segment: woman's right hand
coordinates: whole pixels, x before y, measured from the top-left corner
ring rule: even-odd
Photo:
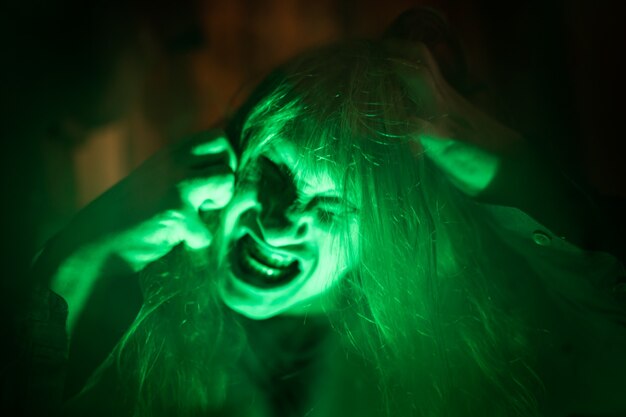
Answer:
[[[166,148],[150,158],[128,176],[103,194],[78,213],[68,226],[49,242],[34,263],[33,270],[37,278],[50,281],[51,288],[66,299],[70,308],[69,328],[81,310],[97,279],[102,275],[105,264],[111,257],[121,258],[135,273],[165,255],[182,242],[189,250],[200,251],[209,247],[213,237],[201,217],[209,211],[222,209],[232,198],[237,158],[223,131],[213,130],[200,133]]]

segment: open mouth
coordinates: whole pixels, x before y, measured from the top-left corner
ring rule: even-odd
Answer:
[[[300,265],[297,259],[293,256],[281,251],[277,250],[270,246],[259,242],[250,235],[246,234],[236,242],[231,252],[230,261],[233,271],[238,278],[252,285],[263,288],[270,288],[283,285],[293,280],[301,271]]]

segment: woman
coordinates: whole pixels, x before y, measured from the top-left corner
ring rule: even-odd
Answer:
[[[544,172],[523,176],[524,145],[519,135],[475,109],[446,83],[428,49],[418,43],[355,41],[322,48],[300,56],[271,75],[230,123],[226,135],[218,131],[204,133],[155,157],[81,213],[38,258],[37,273],[53,276],[53,288],[69,301],[69,328],[78,341],[82,310],[89,312],[89,294],[96,294],[100,284],[127,267],[140,274],[141,310],[106,361],[66,406],[65,414],[139,415],[352,416],[520,416],[619,415],[626,412],[622,394],[626,383],[624,308],[610,291],[622,268],[609,254],[582,251],[516,208],[486,203],[514,204],[543,221],[553,219],[552,229],[576,242],[577,213],[553,217],[559,207],[540,210],[522,189],[509,190],[512,183],[563,204],[562,190]]]

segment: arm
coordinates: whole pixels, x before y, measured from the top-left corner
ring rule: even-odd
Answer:
[[[478,201],[519,208],[548,227],[556,234],[585,249],[599,249],[611,251],[619,245],[619,235],[614,232],[617,228],[607,220],[607,212],[612,211],[610,205],[602,207],[594,193],[584,189],[569,178],[547,157],[531,147],[521,134],[505,126],[476,107],[448,84],[439,71],[437,63],[428,49],[420,43],[395,42],[391,50],[403,58],[393,59],[399,75],[405,83],[409,95],[413,95],[418,103],[429,103],[416,120],[421,129],[414,134],[421,147],[421,152],[439,168],[458,189]]]
[[[201,218],[201,212],[219,209],[228,203],[232,194],[236,161],[235,154],[221,131],[216,130],[198,134],[158,153],[123,180],[78,213],[68,226],[49,242],[34,263],[33,272],[40,282],[48,284],[69,303],[68,328],[71,332],[95,286],[101,280],[142,270],[147,265],[161,258],[178,245],[183,243],[189,250],[205,250],[213,238]]]

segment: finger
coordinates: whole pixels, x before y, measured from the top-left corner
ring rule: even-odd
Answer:
[[[238,160],[236,153],[223,131],[218,130],[208,133],[193,141],[190,148],[190,162],[193,167],[197,168],[217,162],[223,162],[233,171],[237,170]]]
[[[430,67],[437,66],[437,63],[428,47],[423,43],[416,41],[410,41],[398,39],[389,39],[384,42],[391,59],[398,58],[408,64]]]
[[[443,171],[444,171],[457,187],[470,196],[476,196],[486,189],[496,176],[500,167],[500,159],[493,154],[472,145],[449,139],[441,139],[426,135],[421,135],[420,140],[426,155]]]
[[[414,109],[414,114],[424,118],[433,118],[441,115],[444,111],[441,93],[433,78],[433,75],[429,68],[423,64],[403,59],[390,58],[391,64],[395,73],[404,85],[409,96],[416,105]]]
[[[190,135],[183,138],[175,144],[173,150],[178,151],[189,153],[193,149],[205,143],[210,142],[217,140],[221,138],[227,138],[227,137],[224,131],[220,129],[210,129],[205,131],[196,132]]]
[[[204,177],[198,177],[185,180],[178,184],[178,189],[181,200],[185,206],[190,207],[197,212],[200,210],[214,210],[222,208],[230,202],[234,191],[234,174],[231,172],[214,173]]]
[[[187,248],[194,250],[199,250],[207,248],[212,243],[213,234],[208,229],[199,216],[197,211],[186,210],[185,214],[183,226],[181,230],[184,233],[181,237]]]
[[[115,252],[130,265],[134,271],[140,271],[148,264],[161,258],[171,251],[174,247],[182,242],[190,249],[198,250],[208,247],[212,240],[212,234],[201,220],[197,212],[189,208],[181,210],[169,210],[158,215],[135,228],[117,237],[111,244],[115,246]]]
[[[129,230],[115,237],[112,243],[115,252],[131,266],[134,271],[138,271],[144,268],[146,265],[159,259],[168,253],[172,248],[185,239],[188,233],[186,229],[184,214],[180,211],[176,210],[167,210]]]

